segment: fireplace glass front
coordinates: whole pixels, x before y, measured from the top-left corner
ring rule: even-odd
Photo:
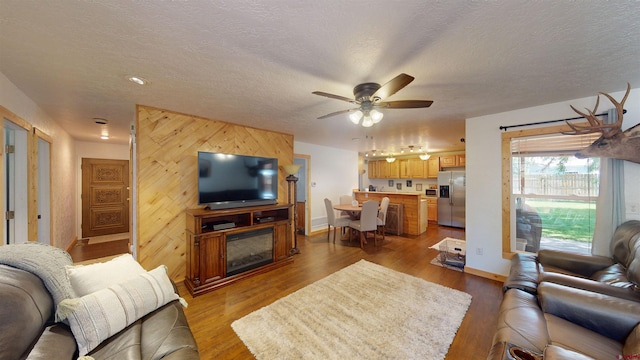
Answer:
[[[273,228],[266,228],[227,235],[226,240],[227,262],[226,270],[226,275],[229,276],[241,273],[273,262]]]

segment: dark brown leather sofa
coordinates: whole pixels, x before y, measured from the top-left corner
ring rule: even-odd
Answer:
[[[512,259],[510,273],[504,284],[504,296],[500,309],[497,329],[488,359],[595,359],[640,358],[640,221],[632,220],[619,225],[611,239],[611,257],[588,256],[541,249],[538,254],[517,253]]]
[[[69,327],[61,322],[53,323],[53,300],[40,278],[29,272],[5,265],[0,265],[0,359],[46,359],[75,360],[79,355],[74,337]],[[104,342],[87,355],[93,358],[114,360],[151,359],[183,360],[199,359],[198,349],[185,317],[181,304],[176,300],[165,305],[141,318]]]

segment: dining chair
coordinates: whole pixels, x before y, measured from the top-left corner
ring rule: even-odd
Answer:
[[[373,232],[375,245],[377,246],[377,240],[376,236],[377,226],[377,218],[379,203],[374,200],[364,201],[362,208],[361,215],[359,220],[352,220],[348,226],[360,232],[360,242],[361,248],[364,248],[364,244],[367,232]]]
[[[332,202],[327,198],[324,199],[327,215],[328,230],[327,237],[328,242],[332,225],[334,228],[333,241],[335,244],[336,232],[336,228],[339,227],[343,228],[349,226],[351,220],[347,217],[343,218],[344,217],[336,217],[335,211],[333,208]]]
[[[353,196],[349,195],[341,195],[339,199],[339,204],[352,204],[353,198]],[[341,217],[345,217],[349,218],[350,216],[349,212],[343,211],[339,213]]]
[[[380,209],[378,213],[377,220],[377,225],[379,234],[380,232],[380,228],[382,229],[381,234],[382,232],[382,239],[384,242],[385,236],[385,228],[387,213],[388,206],[390,201],[388,197],[383,197],[380,204]]]

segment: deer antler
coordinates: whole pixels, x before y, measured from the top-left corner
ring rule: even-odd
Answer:
[[[623,114],[624,110],[623,107],[631,89],[630,83],[628,83],[627,90],[621,102],[617,102],[613,97],[608,94],[602,92],[598,93],[607,97],[615,107],[617,111],[617,119],[615,123],[609,124],[605,124],[596,118],[596,113],[599,102],[599,95],[593,110],[586,109],[588,114],[583,113],[571,105],[570,106],[574,111],[585,118],[589,122],[590,126],[573,125],[567,121],[568,126],[574,131],[572,132],[564,132],[563,134],[571,135],[592,133],[597,132],[601,132],[604,138],[611,138],[621,131],[621,127],[623,119]]]

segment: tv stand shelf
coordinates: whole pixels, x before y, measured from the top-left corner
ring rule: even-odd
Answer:
[[[186,234],[187,246],[186,257],[187,275],[184,282],[192,296],[215,290],[220,287],[231,284],[242,279],[266,272],[292,262],[291,251],[292,245],[293,207],[292,203],[282,205],[270,205],[218,210],[190,209],[186,211]],[[273,228],[273,251],[270,263],[233,275],[227,276],[227,236],[232,236],[242,233],[269,228]]]

